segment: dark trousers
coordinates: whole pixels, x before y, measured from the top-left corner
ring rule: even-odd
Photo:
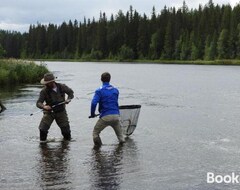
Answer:
[[[41,141],[45,141],[47,138],[48,131],[53,121],[55,120],[58,126],[60,127],[62,135],[63,135],[64,139],[69,140],[71,139],[71,132],[68,117],[66,110],[62,111],[64,112],[55,113],[51,112],[44,112],[44,114],[39,126],[40,134],[40,139]]]

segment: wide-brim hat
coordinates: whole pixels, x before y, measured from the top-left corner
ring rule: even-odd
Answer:
[[[53,74],[51,73],[47,73],[45,74],[43,79],[41,79],[40,83],[45,85],[46,84],[51,83],[49,82],[54,82],[55,80],[55,78]]]

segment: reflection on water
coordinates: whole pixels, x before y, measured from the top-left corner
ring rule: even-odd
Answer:
[[[32,109],[36,109],[35,102],[40,90],[41,85],[21,85],[17,86],[14,86],[0,87],[0,98],[7,109],[6,112],[5,112],[0,115],[6,115],[9,117],[25,117],[30,114],[31,110]],[[0,116],[0,120],[3,119]]]
[[[121,163],[123,151],[123,145],[115,145],[113,150],[107,151],[103,151],[100,149],[93,149],[92,156],[92,160],[93,158],[91,165],[92,169],[90,174],[92,178],[91,180],[92,184],[92,189],[111,189],[115,190],[116,189],[120,189],[121,179],[122,161]]]
[[[93,148],[92,151],[90,166],[90,170],[89,174],[91,178],[91,189],[109,189],[113,190],[122,189],[121,186],[123,179],[124,171],[127,171],[126,166],[134,165],[138,167],[138,164],[136,164],[137,158],[137,154],[138,150],[133,140],[127,137],[126,142],[124,145],[117,144],[109,147]]]
[[[53,144],[49,143],[40,144],[39,147],[41,158],[39,161],[38,172],[40,176],[40,180],[41,188],[46,189],[71,189],[71,182],[68,178],[70,174],[69,167],[69,160],[68,156],[69,148],[69,142],[65,141],[63,141],[58,144],[54,143]]]

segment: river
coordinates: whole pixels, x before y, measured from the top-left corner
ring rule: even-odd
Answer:
[[[211,172],[217,175],[223,175],[240,174],[240,128],[239,124],[240,106],[240,67],[234,66],[173,65],[158,64],[98,63],[56,62],[45,62],[47,66],[57,77],[57,81],[66,84],[74,90],[76,96],[67,107],[71,128],[73,140],[67,143],[61,140],[60,130],[55,123],[51,126],[48,137],[57,140],[44,144],[39,143],[38,126],[43,113],[30,114],[38,111],[35,104],[42,86],[38,85],[25,85],[15,89],[1,89],[2,100],[7,108],[6,112],[0,113],[0,190],[38,190],[42,189],[83,190],[95,189],[152,190],[225,189],[240,189],[240,183],[207,183],[207,173]],[[93,127],[98,118],[88,119],[91,99],[96,88],[101,85],[100,74],[106,71],[110,72],[112,76],[111,83],[120,89],[119,105],[138,104],[142,105],[137,127],[133,134],[128,138],[123,146],[119,146],[113,130],[109,127],[100,134],[104,145],[98,150],[93,149],[92,134]]]

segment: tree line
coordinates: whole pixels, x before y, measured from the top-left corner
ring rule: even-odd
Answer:
[[[156,60],[160,59],[165,60],[205,60],[228,59],[240,59],[240,3],[231,8],[231,5],[216,5],[210,0],[205,6],[199,5],[198,9],[189,9],[184,0],[182,7],[177,9],[175,7],[167,8],[166,6],[158,13],[153,6],[151,16],[147,18],[146,14],[140,15],[131,5],[129,10],[124,14],[121,10],[115,15],[112,14],[108,20],[105,13],[100,13],[99,20],[84,18],[83,22],[74,21],[64,22],[60,25],[52,24],[45,25],[38,23],[35,25],[30,25],[29,31],[22,34],[18,32],[0,30],[0,57],[28,58],[53,59],[79,59],[90,60],[94,59],[98,60],[105,59],[128,60],[141,59]]]

